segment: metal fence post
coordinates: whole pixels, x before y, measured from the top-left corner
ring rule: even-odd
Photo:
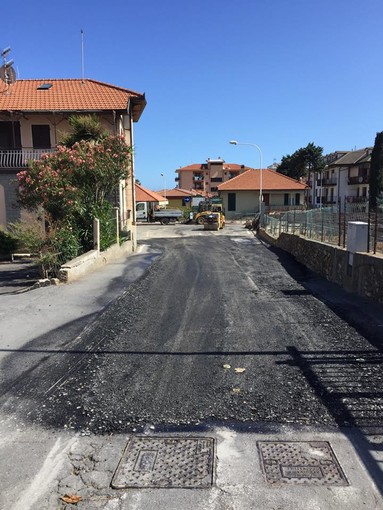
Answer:
[[[370,251],[370,247],[371,229],[371,209],[370,204],[369,202],[367,206],[368,210],[367,219],[368,226],[367,231],[368,231],[367,236],[367,250],[368,254]]]
[[[323,242],[324,238],[324,227],[323,212],[323,208],[320,209],[321,213],[321,242]]]
[[[346,199],[344,202],[343,225],[343,248],[345,248],[346,244],[346,210],[347,212],[346,205]]]

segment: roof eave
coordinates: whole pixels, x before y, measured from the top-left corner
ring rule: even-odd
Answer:
[[[138,122],[147,103],[146,98],[144,93],[143,95],[139,96],[131,96],[129,100],[128,111],[129,109],[132,116],[133,122]]]

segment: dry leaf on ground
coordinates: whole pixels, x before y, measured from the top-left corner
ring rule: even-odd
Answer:
[[[224,364],[223,367],[225,369],[230,369],[231,367],[232,366],[228,364]]]
[[[71,495],[66,495],[60,498],[60,499],[66,503],[71,504],[76,504],[82,500],[82,497],[77,495],[73,495],[75,494]]]
[[[245,372],[246,369],[244,368],[235,368],[235,372],[237,373],[241,373]]]
[[[232,391],[234,393],[240,393],[240,388],[233,388]]]

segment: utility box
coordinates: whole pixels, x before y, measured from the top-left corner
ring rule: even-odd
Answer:
[[[368,223],[360,221],[354,221],[348,222],[347,245],[347,250],[353,254],[359,252],[368,252]]]

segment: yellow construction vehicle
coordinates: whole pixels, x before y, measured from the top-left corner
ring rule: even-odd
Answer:
[[[210,214],[206,215],[203,216],[203,220],[204,230],[213,230],[217,231],[225,226],[225,217],[222,212],[211,212]]]
[[[213,200],[201,202],[198,207],[199,209],[195,215],[194,220],[196,224],[203,225],[205,222],[205,218],[212,213],[218,213],[222,214],[223,218],[223,227],[224,225],[224,211],[222,202],[212,199]]]

